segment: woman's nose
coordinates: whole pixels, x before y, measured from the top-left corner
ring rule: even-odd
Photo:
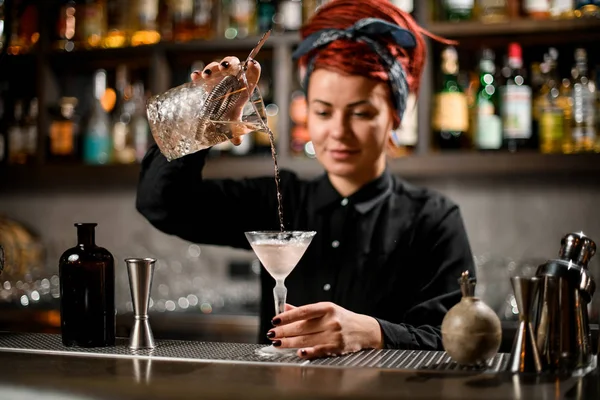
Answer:
[[[335,117],[330,120],[330,127],[329,125],[330,136],[334,138],[339,139],[343,138],[346,134],[348,130],[348,125],[345,117],[340,115]]]

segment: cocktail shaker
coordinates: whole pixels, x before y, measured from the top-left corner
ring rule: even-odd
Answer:
[[[536,275],[540,280],[539,289],[536,295],[535,330],[536,344],[539,351],[543,371],[568,371],[589,366],[592,360],[591,338],[587,306],[591,302],[595,289],[595,282],[588,269],[588,264],[596,251],[596,244],[582,233],[569,233],[562,238],[558,259],[550,260],[538,267]]]
[[[150,326],[148,313],[151,289],[155,264],[156,260],[151,258],[129,258],[125,260],[127,267],[133,305],[134,317],[134,324],[131,331],[129,343],[129,348],[134,350],[143,349],[151,349],[155,347],[152,331]]]

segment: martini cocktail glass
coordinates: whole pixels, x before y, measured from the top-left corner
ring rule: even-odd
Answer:
[[[275,303],[275,316],[285,311],[287,291],[284,282],[287,277],[295,267],[304,254],[316,232],[312,231],[253,231],[251,232],[245,232],[246,237],[258,258],[269,273],[275,280],[276,284],[273,291]],[[297,349],[288,348],[286,349],[279,349],[272,345],[259,349],[261,355],[270,355],[295,353]]]

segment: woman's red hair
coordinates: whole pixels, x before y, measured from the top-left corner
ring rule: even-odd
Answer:
[[[423,35],[435,37],[418,25],[411,15],[399,9],[388,0],[332,0],[320,8],[301,30],[302,40],[311,34],[324,29],[345,29],[364,18],[377,18],[395,24],[412,32],[416,40],[416,46],[411,49],[405,49],[396,44],[390,39],[382,37],[381,42],[386,43],[389,51],[401,64],[405,70],[410,91],[418,94],[421,76],[425,64],[426,52],[426,47]],[[387,71],[383,63],[367,44],[361,42],[346,40],[337,40],[302,57],[299,61],[300,66],[304,67],[308,64],[309,58],[315,55],[314,68],[322,68],[349,75],[358,75],[384,82],[388,81]],[[395,119],[396,126],[400,123],[398,115]]]

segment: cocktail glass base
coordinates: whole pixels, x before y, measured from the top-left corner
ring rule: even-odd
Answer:
[[[255,351],[259,356],[266,357],[278,357],[285,356],[296,355],[298,351],[298,348],[279,348],[271,345],[260,348]]]

